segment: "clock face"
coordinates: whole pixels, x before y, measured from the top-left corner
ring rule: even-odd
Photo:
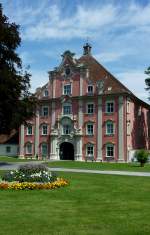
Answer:
[[[68,75],[70,75],[71,71],[69,67],[68,66],[65,70],[65,74]]]

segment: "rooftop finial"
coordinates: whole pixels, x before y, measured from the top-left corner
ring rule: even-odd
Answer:
[[[91,49],[92,47],[89,43],[89,38],[88,36],[86,41],[88,41],[84,44],[83,49],[83,55],[91,55]]]

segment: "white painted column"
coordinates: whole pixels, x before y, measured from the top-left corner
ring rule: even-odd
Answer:
[[[82,71],[80,74],[80,96],[84,95],[83,94],[83,80]]]
[[[59,156],[58,157],[57,148],[57,136],[52,136],[51,139],[51,148],[50,159],[55,160],[57,160]]]
[[[119,110],[118,114],[119,114],[118,131],[118,137],[119,139],[118,138],[119,147],[118,145],[119,149],[119,153],[118,160],[120,161],[124,161],[124,119],[123,104],[123,96],[119,96]]]
[[[98,100],[98,121],[97,125],[98,129],[97,134],[97,160],[100,161],[102,160],[102,99],[99,95]]]
[[[36,114],[35,129],[35,156],[38,155],[39,155],[39,110],[37,110]]]
[[[55,103],[56,102],[52,101],[52,116],[51,114],[52,118],[52,127],[54,127],[55,123],[56,116],[55,111]]]
[[[83,107],[83,101],[81,100],[79,100],[79,110],[78,117],[79,125],[79,129],[80,127],[82,131],[83,123],[83,109],[82,111]],[[78,158],[77,160],[82,160],[82,136],[79,136],[79,138],[77,142],[77,146]]]
[[[24,126],[22,123],[20,130],[20,157],[24,157]]]

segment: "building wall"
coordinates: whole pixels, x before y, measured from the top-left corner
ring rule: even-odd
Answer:
[[[17,156],[18,155],[18,151],[19,145],[15,144],[0,144],[0,156]]]

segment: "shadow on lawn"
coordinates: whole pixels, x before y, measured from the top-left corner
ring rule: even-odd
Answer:
[[[11,163],[5,162],[0,162],[0,166],[13,165]]]

